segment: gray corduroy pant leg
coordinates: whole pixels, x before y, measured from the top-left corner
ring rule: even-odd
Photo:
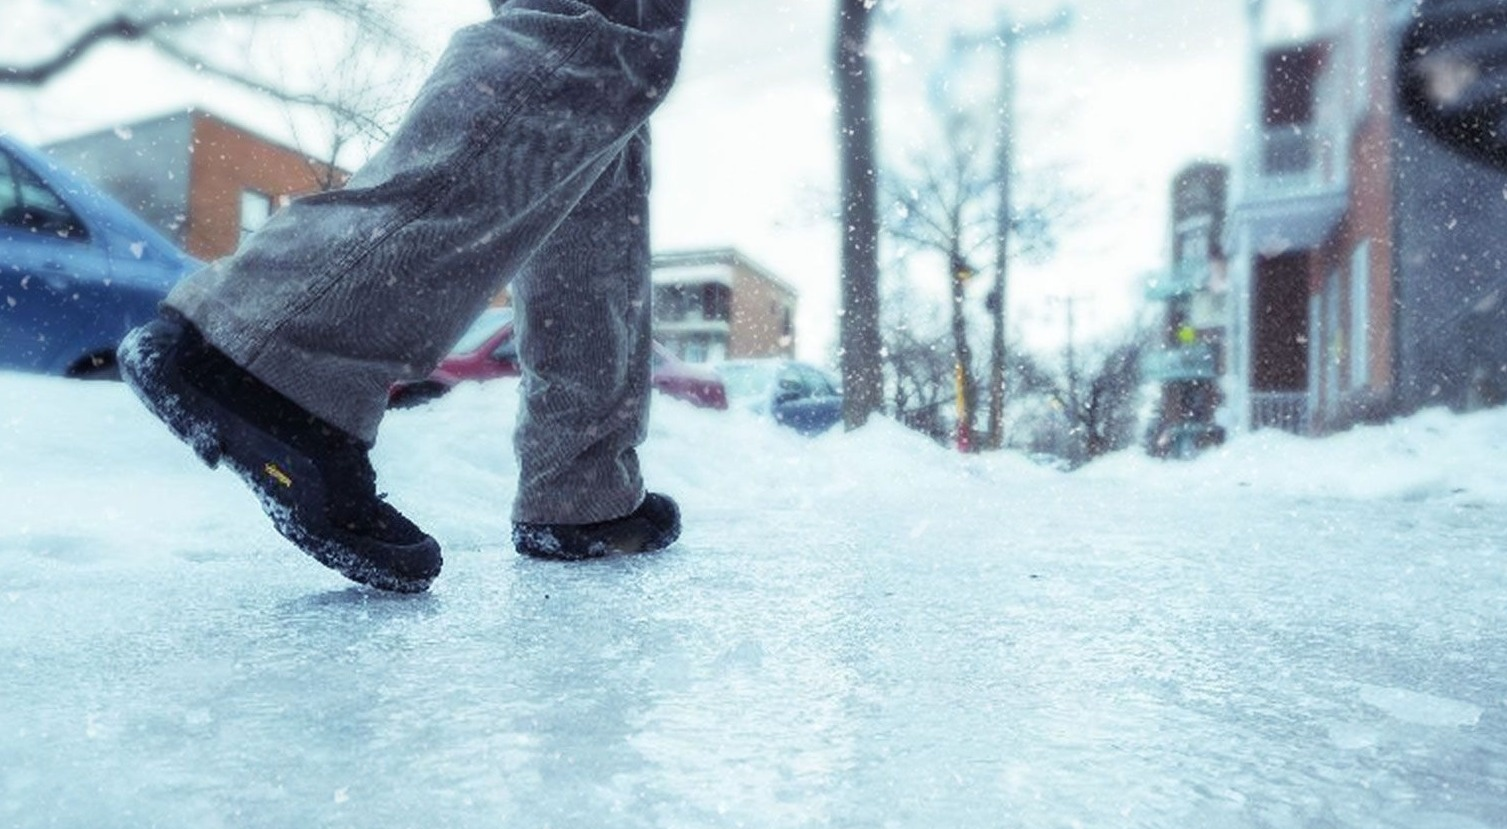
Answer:
[[[458,32],[396,135],[342,190],[302,198],[280,211],[236,253],[179,284],[167,300],[237,363],[314,414],[369,442],[374,442],[392,381],[424,377],[496,292],[516,276],[521,302],[520,344],[526,366],[525,403],[518,434],[523,471],[515,519],[543,523],[586,523],[631,512],[644,493],[634,454],[647,413],[648,283],[646,121],[669,89],[677,68],[688,0],[510,0],[493,19]],[[618,209],[636,210],[638,220],[613,214]]]
[[[635,448],[646,436],[651,369],[650,252],[645,228],[648,217],[648,141],[646,129],[641,131],[513,282],[522,371],[523,417],[519,418],[514,443],[520,470],[519,492],[513,508],[513,520],[531,523],[587,523],[619,517],[635,509],[644,495]]]

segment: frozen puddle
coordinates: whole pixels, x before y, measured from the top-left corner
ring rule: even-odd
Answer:
[[[1381,710],[1394,719],[1411,724],[1434,727],[1472,727],[1478,724],[1483,711],[1480,707],[1466,702],[1399,688],[1368,685],[1361,685],[1359,691],[1362,702]]]

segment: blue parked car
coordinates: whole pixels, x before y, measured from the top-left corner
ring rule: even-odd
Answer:
[[[820,434],[843,420],[843,400],[841,391],[829,376],[814,366],[802,362],[779,359],[743,359],[724,362],[714,367],[722,380],[730,409],[742,408],[771,418],[778,423],[806,435]]]
[[[201,264],[111,197],[41,153],[0,134],[0,369],[99,379],[119,378],[114,352],[125,332],[153,317],[159,300],[185,275]]]

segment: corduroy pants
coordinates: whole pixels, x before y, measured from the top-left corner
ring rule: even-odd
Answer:
[[[304,408],[367,442],[374,443],[392,382],[424,378],[495,294],[508,285],[515,300],[524,398],[514,442],[521,476],[512,518],[532,523],[587,523],[618,517],[635,509],[645,493],[635,450],[646,434],[651,349],[648,219],[649,157],[647,120],[668,91],[676,73],[689,0],[509,0],[492,19],[458,31],[393,138],[340,190],[304,197],[281,209],[235,253],[181,282],[166,300],[233,360]]]

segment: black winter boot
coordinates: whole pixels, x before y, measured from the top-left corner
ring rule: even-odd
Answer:
[[[650,492],[635,511],[618,519],[584,525],[513,523],[512,537],[516,551],[531,557],[558,560],[580,560],[598,558],[613,554],[657,551],[667,547],[678,538],[681,526],[678,506],[670,497]]]
[[[417,592],[427,589],[442,567],[438,544],[378,495],[366,444],[308,412],[256,378],[205,341],[192,324],[168,308],[158,319],[130,332],[117,352],[123,378],[150,410],[211,467],[224,462],[251,488],[278,531],[311,557],[355,581],[388,591]]]

